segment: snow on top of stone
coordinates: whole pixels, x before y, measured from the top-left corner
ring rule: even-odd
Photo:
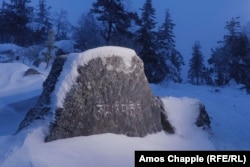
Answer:
[[[117,56],[123,58],[123,60],[127,68],[128,66],[128,69],[131,65],[131,63],[132,57],[136,56],[136,54],[134,50],[126,48],[114,46],[103,46],[105,47],[101,47],[93,49],[88,50],[82,53],[77,57],[79,64],[79,65],[84,66],[82,65],[88,64],[89,61],[96,58],[101,58],[104,62],[103,58],[111,57],[113,56]]]
[[[60,75],[56,84],[54,92],[52,95],[52,105],[55,105],[54,108],[63,108],[64,101],[66,97],[66,95],[70,90],[76,83],[76,80],[79,74],[77,70],[78,66],[82,66],[86,65],[92,60],[97,58],[101,58],[103,63],[105,63],[105,58],[116,56],[120,57],[124,60],[124,64],[128,70],[131,66],[132,58],[137,55],[136,54],[134,50],[126,48],[113,46],[103,46],[105,47],[94,48],[96,49],[91,49],[81,53],[73,53],[66,56],[67,58],[62,71]]]

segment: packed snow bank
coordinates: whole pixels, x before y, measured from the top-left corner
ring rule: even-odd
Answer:
[[[81,167],[82,165],[91,167],[102,166],[118,166],[125,167],[134,165],[134,151],[137,150],[214,150],[215,148],[213,144],[209,139],[208,134],[199,128],[195,126],[195,121],[198,115],[199,104],[199,100],[196,99],[184,98],[179,99],[174,97],[165,97],[163,100],[169,120],[176,129],[176,134],[169,135],[164,132],[148,135],[144,138],[134,137],[128,137],[124,135],[109,134],[104,134],[80,137],[53,141],[54,142],[44,143],[43,141],[45,133],[42,128],[37,128],[33,130],[24,137],[23,133],[20,134],[20,140],[17,140],[19,134],[15,137],[14,144],[12,137],[7,140],[12,141],[10,146],[16,145],[15,150],[4,160],[2,160],[2,166],[5,167],[34,166],[38,167],[55,165],[54,166],[66,167],[70,166]],[[3,140],[2,144],[6,145]],[[7,148],[6,151],[10,151]]]
[[[169,119],[178,124],[173,125],[179,130],[177,135],[168,135],[164,132],[156,133],[158,134],[149,135],[143,138],[133,137],[128,137],[124,135],[106,134],[88,136],[54,141],[55,142],[44,143],[42,139],[44,138],[44,133],[42,129],[37,129],[28,135],[23,142],[22,146],[18,149],[7,159],[3,162],[2,167],[37,166],[35,167],[44,166],[48,166],[52,165],[56,166],[65,167],[72,166],[76,167],[87,166],[91,167],[102,166],[117,166],[126,167],[134,165],[134,151],[137,150],[211,150],[215,149],[210,140],[208,140],[207,135],[199,129],[195,128],[192,124],[187,121],[181,122],[181,123],[175,120],[180,116],[183,121],[188,114],[188,113],[193,114],[189,112],[183,115],[179,113],[184,113],[184,106],[176,116],[175,112],[176,106],[174,105],[168,107],[168,113],[171,113]],[[180,105],[181,100],[170,97],[164,99],[165,104],[172,102],[177,105]],[[191,100],[186,99],[186,109],[192,108],[195,101]],[[188,133],[179,131],[181,129],[188,129]],[[195,114],[188,119],[193,121]],[[24,136],[20,136],[21,139]]]
[[[250,124],[250,116],[249,107],[250,95],[246,94],[245,90],[241,90],[241,85],[231,83],[231,84],[225,87],[199,86],[192,85],[188,84],[182,84],[170,83],[166,86],[152,85],[151,86],[155,95],[163,97],[171,95],[179,98],[186,97],[190,97],[199,99],[205,106],[209,116],[211,120],[211,126],[213,134],[213,142],[218,150],[250,150],[250,134],[249,130]]]
[[[33,107],[36,101],[36,97],[41,94],[42,88],[42,84],[46,77],[45,75],[22,76],[29,67],[21,63],[0,63],[0,74],[1,78],[0,83],[0,124],[1,122],[0,131],[0,136],[9,134],[13,134],[17,129],[17,127],[21,121],[24,117],[27,111],[32,107]]]
[[[176,124],[177,129],[188,129],[190,134],[182,133],[178,132],[178,135],[167,135],[165,132],[149,135],[143,138],[135,137],[128,137],[124,135],[108,134],[95,135],[82,137],[78,137],[67,139],[59,140],[47,143],[43,143],[44,133],[42,129],[37,129],[28,135],[20,148],[15,151],[2,165],[2,167],[17,167],[21,166],[26,167],[30,166],[41,167],[54,165],[53,166],[67,167],[70,166],[78,167],[85,166],[91,167],[102,166],[115,166],[126,167],[134,165],[134,151],[137,150],[211,150],[215,149],[213,145],[204,132],[199,129],[194,128],[187,120],[178,125]],[[168,108],[168,112],[171,113],[170,119],[176,123],[180,123],[174,121],[180,114],[175,115],[175,105]],[[163,100],[167,103],[172,102],[175,104],[180,105],[180,101],[173,98]],[[189,107],[193,108],[187,100],[185,107],[189,108]],[[186,114],[185,114],[180,116],[184,121]],[[189,117],[191,121],[194,117]],[[195,102],[191,100],[190,103]]]
[[[201,102],[197,99],[185,98],[165,97],[161,100],[163,100],[168,117],[169,120],[172,125],[174,125],[175,129],[175,134],[185,138],[193,138],[193,135],[197,133],[201,133],[205,134],[205,132],[203,133],[200,128],[198,128],[195,124],[199,115],[199,111]]]
[[[6,105],[15,102],[30,98],[36,96],[41,92],[42,84],[46,77],[47,76],[41,75],[27,76],[23,76],[25,72],[29,67],[21,63],[0,63],[0,74],[1,78],[0,83],[0,108],[2,104],[3,105]]]
[[[8,43],[4,44],[0,44],[0,62],[6,62],[15,60],[17,55],[19,55],[16,53],[19,53],[23,48],[14,44]]]
[[[14,44],[10,43],[5,43],[7,44],[0,44],[0,53],[8,52],[9,51],[15,52],[20,50],[23,49],[23,48]]]
[[[24,135],[16,136],[10,136],[8,137],[3,135],[12,135],[17,129],[20,122],[24,117],[29,108],[33,107],[36,102],[36,97],[41,94],[43,81],[45,80],[46,76],[42,75],[26,76],[22,76],[29,67],[21,63],[0,63],[0,74],[1,78],[0,83],[0,125],[1,123],[0,130],[0,166],[4,158],[10,154],[16,149],[21,146],[23,141],[24,141],[25,137]]]
[[[4,125],[5,126],[0,126],[0,136],[8,135],[10,134],[14,134],[17,130],[18,127],[20,123],[24,118],[25,114],[35,105],[38,99],[38,96],[18,102],[12,103],[6,106],[7,105],[1,107],[0,110],[0,123]]]

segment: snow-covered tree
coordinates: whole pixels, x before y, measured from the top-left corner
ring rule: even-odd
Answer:
[[[56,40],[59,40],[68,39],[68,33],[71,27],[71,26],[68,20],[68,14],[66,10],[61,9],[59,12],[56,12],[54,19],[55,34]]]
[[[51,29],[49,32],[47,40],[45,44],[47,50],[45,50],[47,51],[43,53],[45,59],[46,65],[46,69],[47,69],[49,65],[51,60],[53,57],[53,50],[57,47],[54,45],[55,39],[55,32]]]
[[[104,44],[104,41],[102,40],[98,25],[92,13],[90,12],[87,14],[82,14],[80,18],[76,27],[75,28],[73,37],[77,44],[77,48],[81,50],[84,50],[96,47],[101,45]]]
[[[152,0],[146,0],[141,10],[142,12],[140,20],[141,20],[140,26],[138,31],[136,33],[138,43],[140,47],[138,53],[144,63],[144,67],[145,73],[149,82],[152,83],[158,83],[162,81],[163,81],[166,76],[168,70],[163,56],[159,54],[158,55],[157,48],[158,50],[157,42],[157,38],[155,30],[156,23],[155,18],[155,10],[152,5]]]
[[[157,39],[159,47],[159,48],[163,48],[159,51],[167,58],[170,54],[171,56],[171,51],[175,49],[175,36],[173,32],[173,30],[175,25],[172,20],[171,17],[169,10],[166,10],[165,15],[165,19],[163,24],[159,27],[157,35]]]
[[[100,22],[100,32],[103,38],[106,42],[106,44],[111,45],[124,45],[123,41],[124,37],[125,39],[130,38],[132,34],[129,30],[130,25],[131,27],[131,22],[133,14],[133,13],[126,11],[122,2],[124,0],[110,0],[106,1],[102,0],[96,0],[98,1],[94,2],[91,11],[95,16],[96,17],[98,22]]]
[[[223,49],[218,47],[216,48],[211,50],[212,52],[211,57],[208,61],[211,66],[212,64],[212,70],[214,74],[215,72],[216,77],[215,79],[215,83],[220,86],[225,85],[230,79],[229,74],[229,70],[230,66],[228,65],[230,60],[224,53]]]
[[[202,82],[205,76],[204,75],[205,71],[204,70],[205,68],[203,54],[202,54],[200,42],[196,41],[192,49],[193,50],[192,55],[192,56],[189,62],[189,66],[188,77],[191,83],[198,85]]]
[[[181,73],[181,66],[184,65],[183,57],[182,56],[179,51],[177,51],[175,43],[175,36],[173,31],[175,24],[174,24],[169,11],[167,9],[165,15],[165,20],[163,24],[159,27],[157,34],[157,39],[158,51],[161,56],[165,59],[168,69],[167,75],[165,79],[168,80],[172,80],[175,82],[180,82],[182,81],[180,71]]]
[[[213,65],[213,69],[217,74],[217,84],[219,85],[223,85],[227,84],[229,80],[234,79],[236,82],[241,83],[246,83],[245,79],[246,79],[247,72],[246,72],[249,67],[246,66],[248,57],[249,55],[249,42],[247,36],[243,33],[240,24],[241,23],[237,20],[240,18],[232,18],[228,23],[227,21],[225,28],[228,32],[224,37],[222,41],[219,42],[221,46],[212,51],[212,55],[208,62],[212,65]]]
[[[2,42],[11,42],[22,46],[27,45],[33,43],[33,34],[32,30],[28,26],[32,19],[33,9],[34,8],[29,5],[31,1],[29,0],[10,0],[10,3],[4,2],[2,8],[0,12],[0,20],[1,18],[0,27],[0,37]]]
[[[46,1],[47,0],[39,0],[38,8],[37,11],[34,22],[35,22],[36,25],[35,34],[36,41],[39,43],[44,41],[48,35],[48,34],[52,27],[52,22],[50,16],[50,12],[49,14],[50,7],[47,6]]]

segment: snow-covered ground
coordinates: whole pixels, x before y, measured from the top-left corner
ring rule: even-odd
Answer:
[[[250,131],[249,133],[250,123],[249,121],[250,117],[250,109],[248,108],[250,99],[250,95],[246,94],[246,90],[241,90],[242,86],[232,82],[227,86],[222,88],[218,87],[204,86],[198,86],[187,84],[171,84],[171,83],[167,86],[160,86],[152,85],[155,94],[162,97],[169,96],[174,96],[179,98],[184,97],[196,98],[205,104],[206,109],[210,117],[213,134],[212,140],[215,147],[219,150],[250,150]]]
[[[1,123],[0,130],[0,136],[5,135],[11,134],[15,131],[17,126],[29,108],[33,107],[37,97],[41,94],[42,86],[43,81],[46,79],[47,74],[42,74],[34,76],[24,76],[25,71],[30,68],[22,63],[0,63],[0,74],[1,78],[0,83],[0,125]]]
[[[35,105],[36,101],[42,90],[42,84],[46,77],[48,71],[42,74],[33,76],[22,76],[29,67],[20,63],[10,63],[0,64],[0,74],[1,78],[0,83],[0,167],[51,167],[56,166],[65,167],[72,166],[76,167],[85,166],[122,166],[126,167],[130,166],[134,166],[134,151],[137,150],[238,150],[250,150],[250,134],[249,130],[250,126],[250,111],[248,107],[250,99],[250,95],[247,95],[244,90],[240,90],[239,85],[232,83],[228,86],[223,88],[218,88],[207,86],[197,86],[186,84],[151,85],[154,94],[162,98],[171,123],[176,129],[176,134],[172,135],[163,132],[149,135],[143,138],[131,137],[127,137],[123,135],[107,134],[96,135],[85,137],[77,137],[69,139],[59,140],[47,143],[43,143],[44,133],[44,128],[37,128],[14,135],[18,125],[25,115],[29,108]],[[212,136],[193,125],[198,113],[197,109],[199,101],[205,104],[207,112],[211,118]]]

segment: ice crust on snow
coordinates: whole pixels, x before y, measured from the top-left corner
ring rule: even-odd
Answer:
[[[77,69],[79,66],[83,66],[87,64],[92,60],[97,58],[101,58],[103,64],[105,64],[105,58],[114,57],[112,56],[117,56],[122,58],[125,65],[125,69],[121,69],[119,70],[124,70],[124,72],[130,72],[131,63],[132,59],[136,54],[134,50],[126,48],[113,46],[104,46],[106,47],[101,47],[93,49],[91,49],[81,53],[74,53],[67,55],[63,55],[67,57],[67,59],[64,65],[63,70],[60,75],[54,91],[52,94],[52,99],[54,100],[51,104],[56,104],[55,108],[62,108],[63,106],[66,95],[70,90],[75,83],[78,76],[79,75]],[[112,67],[108,66],[109,70],[112,70]]]

